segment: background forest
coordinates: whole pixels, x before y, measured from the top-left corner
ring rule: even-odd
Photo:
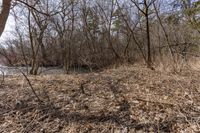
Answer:
[[[179,68],[191,61],[194,61],[196,57],[199,57],[199,48],[200,22],[199,18],[200,6],[200,1],[184,0],[126,0],[125,1],[119,0],[58,0],[44,0],[26,1],[18,0],[12,4],[13,8],[11,13],[14,17],[15,28],[11,33],[13,37],[9,37],[1,44],[0,53],[3,58],[2,62],[7,65],[14,66],[31,66],[30,74],[37,74],[39,66],[57,66],[62,67],[65,73],[68,73],[70,68],[76,67],[85,68],[92,70],[96,70],[118,64],[142,62],[149,68],[154,69],[154,66],[162,64],[164,66],[172,65],[173,68]]]

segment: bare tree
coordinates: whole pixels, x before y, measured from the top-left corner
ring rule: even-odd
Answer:
[[[18,61],[26,58],[25,65],[31,65],[32,68],[30,72],[32,74],[37,74],[39,66],[62,66],[65,73],[69,73],[70,68],[74,67],[79,68],[84,67],[90,70],[94,68],[101,68],[116,63],[126,62],[131,63],[143,60],[148,67],[153,69],[153,64],[156,60],[157,54],[162,55],[162,61],[163,60],[170,55],[172,60],[177,63],[179,51],[184,50],[187,44],[187,50],[190,44],[197,44],[198,41],[186,36],[198,36],[194,33],[185,32],[193,29],[188,24],[188,20],[192,19],[192,22],[196,22],[193,28],[197,26],[199,17],[193,7],[194,6],[200,6],[196,3],[191,4],[190,0],[179,0],[178,2],[185,6],[184,10],[174,5],[167,4],[171,10],[167,10],[159,6],[166,6],[166,1],[157,0],[128,0],[124,1],[118,0],[107,0],[103,1],[93,0],[61,0],[57,1],[49,0],[48,1],[42,0],[33,1],[23,0],[16,0],[18,8],[17,9],[21,8],[24,11],[25,29],[22,36],[19,29],[17,33],[18,41],[15,40],[13,44],[17,54],[15,57],[20,59],[14,61]],[[9,48],[0,52],[3,54],[7,54],[9,59],[9,53],[13,53],[13,50]],[[192,13],[192,16],[186,16],[185,11]],[[13,62],[11,58],[8,62]],[[195,11],[192,11],[188,9],[194,9]],[[158,47],[160,51],[156,51]],[[161,5],[156,6],[157,3]]]
[[[141,46],[142,42],[140,41],[139,40],[137,36],[137,27],[140,21],[140,18],[134,22],[134,20],[132,20],[131,16],[128,15],[128,12],[126,6],[124,10],[120,5],[118,1],[117,2],[118,8],[121,15],[121,19],[125,22],[126,26],[126,29],[130,32],[132,40],[133,40],[139,50],[139,52],[142,56],[142,57],[147,65],[147,67],[149,63],[148,62],[146,58],[145,52],[143,48],[143,46]],[[138,15],[139,14],[135,15],[138,16]]]
[[[158,9],[157,8],[155,2],[153,2],[153,6],[155,11],[156,16],[161,27],[164,33],[164,35],[166,39],[167,44],[171,57],[171,58],[173,61],[173,63],[175,63],[175,59],[173,51],[170,45],[171,45],[170,42],[168,34],[165,28],[159,15]]]
[[[131,1],[137,8],[145,17],[146,21],[146,29],[147,45],[147,66],[150,68],[152,68],[152,62],[151,51],[151,47],[150,32],[149,18],[150,14],[150,7],[154,2],[156,0],[144,0],[141,2],[139,2],[135,0],[131,0]],[[142,8],[141,6],[142,4]]]
[[[100,9],[101,14],[100,12],[101,17],[103,20],[105,24],[103,25],[104,29],[106,32],[105,37],[107,41],[108,45],[112,52],[118,60],[120,57],[120,56],[116,50],[115,49],[113,45],[114,45],[113,42],[112,31],[112,27],[114,15],[115,10],[116,6],[116,4],[114,0],[110,0],[112,1],[108,1],[106,2],[110,4],[106,5],[107,7],[105,10],[104,8],[101,4],[97,2],[97,4]]]

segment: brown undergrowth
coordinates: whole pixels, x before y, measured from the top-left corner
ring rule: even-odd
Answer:
[[[160,71],[155,71],[139,66],[125,66],[114,69],[111,69],[96,73],[72,75],[56,75],[28,76],[37,94],[43,102],[38,103],[27,83],[23,76],[11,76],[5,77],[5,83],[0,88],[0,133],[16,133],[20,132],[25,133],[52,133],[56,132],[67,133],[130,133],[157,132],[161,133],[174,132],[187,132],[187,133],[200,131],[199,123],[200,113],[200,73],[191,69],[186,69],[178,73],[164,73]]]

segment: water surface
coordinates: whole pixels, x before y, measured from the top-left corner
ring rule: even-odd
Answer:
[[[21,74],[21,71],[25,73],[27,73],[27,67],[12,67],[0,65],[0,74],[4,73],[4,75],[17,75]],[[58,67],[40,67],[38,71],[38,74],[63,74],[64,72],[62,68]],[[89,72],[89,70],[84,68],[71,68],[69,72],[70,73],[85,73]],[[29,66],[28,68],[28,72],[29,72],[31,68]]]

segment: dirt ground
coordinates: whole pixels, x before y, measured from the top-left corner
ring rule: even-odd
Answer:
[[[52,75],[28,76],[41,102],[36,98],[25,78],[22,76],[5,76],[5,82],[0,87],[0,133],[155,133],[166,133],[170,132],[175,133],[193,133],[200,131],[200,71],[190,69],[186,69],[179,73],[166,73],[156,70],[150,70],[144,67],[138,66],[122,66],[118,68],[105,70],[97,73],[62,75]]]

